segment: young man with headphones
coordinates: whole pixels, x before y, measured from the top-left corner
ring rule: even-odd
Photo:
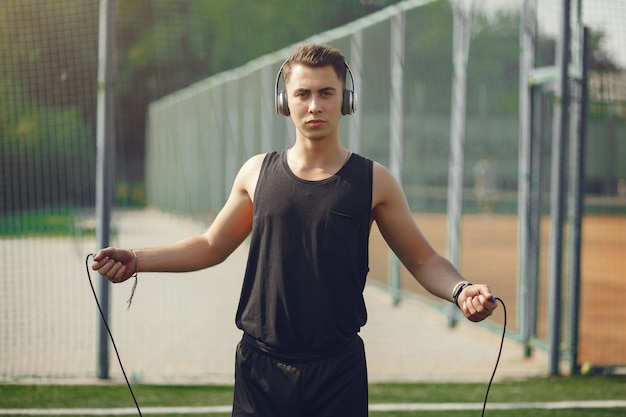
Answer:
[[[303,45],[296,48],[280,69],[276,81],[276,112],[290,117],[296,129],[295,143],[290,149],[252,156],[241,168],[236,177],[228,200],[206,232],[167,246],[134,251],[112,248],[101,249],[95,256],[93,267],[112,282],[123,282],[137,272],[177,272],[198,270],[221,263],[251,234],[250,249],[236,321],[244,336],[237,347],[233,417],[351,416],[360,417],[368,415],[367,371],[363,342],[357,333],[367,320],[363,292],[368,271],[368,240],[372,222],[376,223],[387,243],[418,282],[434,295],[455,303],[470,321],[482,321],[497,307],[488,286],[469,284],[450,263],[434,251],[414,222],[401,186],[386,168],[345,148],[339,137],[340,118],[356,111],[356,94],[346,87],[346,76],[352,74],[340,50],[324,45]],[[286,91],[277,91],[281,74],[284,80]]]

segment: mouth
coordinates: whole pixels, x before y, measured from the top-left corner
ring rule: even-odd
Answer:
[[[314,119],[306,121],[306,125],[315,127],[318,126],[319,126],[325,123],[325,121],[318,119]]]

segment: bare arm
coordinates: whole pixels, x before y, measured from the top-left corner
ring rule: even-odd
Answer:
[[[94,257],[92,268],[113,282],[123,282],[135,273],[135,264],[140,272],[184,272],[193,271],[213,266],[222,262],[241,244],[251,231],[253,212],[253,195],[263,155],[258,155],[245,162],[236,177],[228,199],[209,228],[204,234],[192,236],[170,245],[133,251],[127,249],[107,248],[100,250]]]
[[[405,195],[400,185],[387,169],[375,162],[374,169],[372,215],[379,228],[383,237],[403,264],[426,290],[438,297],[453,302],[452,295],[455,286],[465,280],[450,262],[435,251],[422,234],[412,217]],[[492,295],[487,285],[472,285],[464,289],[458,298],[459,306],[466,317],[473,321],[479,321],[489,316],[496,305],[491,301]]]

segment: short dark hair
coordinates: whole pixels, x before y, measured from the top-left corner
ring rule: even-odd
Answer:
[[[282,74],[286,83],[289,79],[291,74],[292,67],[298,64],[313,68],[325,67],[329,65],[332,66],[339,79],[343,82],[344,86],[346,82],[347,68],[345,56],[336,48],[327,45],[311,44],[304,44],[299,46],[293,51],[283,65]]]

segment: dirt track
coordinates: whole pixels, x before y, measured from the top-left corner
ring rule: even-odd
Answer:
[[[623,301],[623,296],[626,292],[626,232],[626,216],[586,216],[583,223],[582,261],[581,265],[582,277],[581,312],[579,352],[579,363],[589,362],[598,365],[626,365],[626,331],[623,325],[626,320],[626,305]],[[488,283],[494,292],[506,301],[510,326],[516,330],[518,309],[517,296],[518,240],[517,217],[510,215],[475,215],[465,214],[462,221],[460,270],[471,281]],[[546,297],[550,222],[546,219],[542,224],[538,333],[540,338],[545,338],[547,328]],[[447,250],[447,228],[445,215],[421,214],[415,216],[418,225],[436,250],[445,255]],[[385,282],[387,278],[389,251],[378,231],[374,227],[371,242],[371,268],[370,277]],[[400,279],[404,289],[421,293],[425,293],[404,268]],[[564,270],[564,283],[568,279]]]

